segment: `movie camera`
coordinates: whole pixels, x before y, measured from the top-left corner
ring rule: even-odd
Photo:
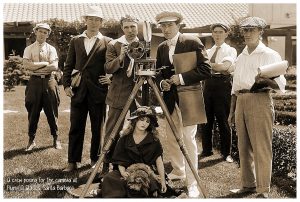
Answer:
[[[138,31],[139,29],[138,38],[141,40],[132,42],[128,45],[127,54],[130,59],[134,59],[134,72],[133,72],[136,79],[136,76],[152,76],[156,75],[157,70],[156,69],[156,59],[154,59],[150,58],[151,42],[152,32],[150,23],[146,21],[143,21],[138,24]]]

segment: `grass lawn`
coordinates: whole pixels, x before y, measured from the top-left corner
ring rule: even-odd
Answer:
[[[59,108],[59,136],[61,140],[63,148],[62,150],[57,150],[52,147],[52,139],[45,115],[41,113],[36,139],[37,146],[32,152],[28,153],[24,151],[28,141],[27,130],[27,112],[24,105],[24,86],[17,86],[13,92],[4,92],[4,140],[3,147],[4,157],[3,186],[4,192],[3,194],[4,198],[67,198],[71,197],[65,190],[75,187],[86,182],[90,174],[89,146],[91,134],[89,120],[87,125],[82,160],[78,172],[67,175],[61,171],[67,164],[68,131],[69,129],[69,108],[70,100],[65,94],[61,86],[61,104]],[[222,161],[221,157],[216,150],[213,156],[199,160],[199,176],[204,186],[206,187],[209,198],[237,198],[235,197],[255,198],[256,194],[235,196],[230,194],[229,189],[239,188],[239,171],[237,163],[230,164],[226,162]],[[297,197],[287,192],[279,186],[272,184],[270,197],[275,198],[294,198]],[[164,134],[165,123],[161,119],[159,120],[162,144],[166,141]],[[164,147],[165,154],[164,161],[168,166],[168,148]],[[199,146],[201,152],[201,144]]]

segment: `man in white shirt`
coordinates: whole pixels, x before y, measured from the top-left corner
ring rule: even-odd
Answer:
[[[228,118],[230,109],[231,91],[232,86],[231,83],[231,73],[233,70],[233,64],[237,56],[237,51],[232,47],[225,43],[225,40],[228,36],[228,32],[230,31],[230,27],[224,23],[216,23],[211,25],[212,36],[214,40],[215,44],[212,48],[207,50],[208,56],[210,60],[212,69],[212,77],[204,81],[204,95],[205,107],[207,119],[207,123],[203,125],[202,142],[203,151],[200,156],[202,158],[213,154],[212,145],[212,134],[215,122],[215,118],[218,125],[220,137],[221,149],[221,154],[224,160],[231,163],[233,160],[230,154],[231,152],[231,130],[228,123]]]
[[[275,89],[279,89],[279,86],[285,86],[286,81],[283,75],[273,79],[261,77],[258,73],[258,68],[264,65],[280,62],[281,58],[277,52],[265,46],[261,41],[263,30],[266,26],[266,22],[262,19],[257,17],[249,17],[240,22],[240,28],[245,40],[246,46],[237,59],[233,77],[232,96],[230,114],[228,119],[230,126],[235,122],[238,139],[238,143],[241,171],[241,189],[234,190],[235,193],[258,192],[258,197],[263,198],[268,198],[270,189],[272,169],[272,130],[274,122],[274,108],[272,98],[270,94],[270,90]],[[263,88],[258,89],[254,92],[250,90],[254,83],[260,84]]]
[[[36,145],[34,140],[35,138],[37,128],[41,110],[43,109],[47,118],[53,140],[53,146],[57,149],[62,149],[60,141],[58,139],[58,127],[57,125],[59,100],[59,90],[57,82],[52,73],[58,69],[58,56],[55,48],[46,42],[46,40],[49,36],[51,32],[51,29],[49,25],[45,23],[40,23],[33,29],[36,36],[36,42],[25,48],[23,56],[23,63],[25,68],[30,71],[30,78],[25,91],[25,105],[28,112],[28,122],[29,120],[28,129],[29,141],[25,151],[31,151]]]
[[[68,166],[64,171],[69,172],[77,169],[77,163],[81,162],[87,114],[89,114],[91,125],[92,136],[91,141],[90,152],[91,166],[95,165],[95,164],[98,159],[98,152],[100,148],[101,126],[105,113],[106,106],[105,102],[108,86],[101,78],[105,77],[104,65],[106,61],[105,56],[107,45],[111,39],[102,35],[99,31],[102,24],[103,15],[100,8],[96,6],[88,8],[87,12],[83,17],[88,28],[81,34],[71,39],[63,75],[63,84],[66,95],[71,98],[70,120],[71,122],[69,134],[68,161]],[[71,88],[71,74],[74,69],[82,72],[82,76],[80,84],[77,88]],[[85,66],[86,64],[86,69],[81,69]]]

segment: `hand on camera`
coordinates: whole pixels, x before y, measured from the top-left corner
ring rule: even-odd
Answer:
[[[119,57],[121,63],[124,59],[125,57],[125,55],[128,49],[128,45],[122,44]]]

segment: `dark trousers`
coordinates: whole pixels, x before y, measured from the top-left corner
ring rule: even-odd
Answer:
[[[228,123],[228,118],[230,110],[231,96],[231,78],[228,76],[220,77],[214,77],[205,81],[204,88],[204,95],[205,107],[207,118],[207,123],[203,125],[202,141],[203,153],[208,153],[212,152],[212,135],[215,117],[219,128],[221,145],[221,154],[225,157],[229,155],[231,151],[231,130]]]
[[[92,134],[90,152],[90,158],[93,162],[98,160],[98,151],[100,150],[101,128],[103,117],[105,113],[105,103],[95,104],[91,96],[87,93],[82,103],[74,103],[71,98],[71,105],[70,118],[71,124],[69,134],[68,158],[69,163],[81,162],[82,153],[84,140],[86,121],[87,121],[87,114],[89,113],[90,120],[91,124],[91,130]]]
[[[25,90],[25,106],[28,112],[28,122],[29,120],[28,129],[28,134],[31,140],[34,140],[38,124],[41,110],[43,109],[50,127],[51,134],[53,137],[57,137],[58,129],[57,123],[58,115],[58,107],[60,102],[59,93],[59,89],[57,83],[55,79],[49,76],[43,78],[36,76],[31,76]]]

